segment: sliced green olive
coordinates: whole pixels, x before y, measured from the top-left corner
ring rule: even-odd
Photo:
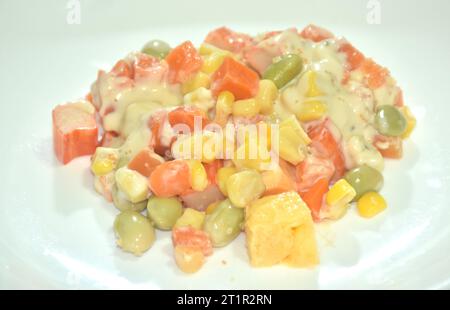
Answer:
[[[124,211],[117,216],[114,223],[114,230],[118,239],[117,240],[117,244],[125,251],[130,252],[136,255],[139,255],[148,250],[153,244],[155,240],[155,233],[150,221],[146,217],[135,211]]]
[[[243,208],[234,207],[228,199],[223,201],[215,207],[212,213],[206,216],[203,229],[210,237],[213,247],[222,247],[228,244],[236,238],[241,231],[245,216]]]
[[[152,221],[158,229],[165,230],[171,230],[175,224],[177,220],[181,217],[183,212],[183,208],[181,203],[178,199],[174,198],[167,198],[151,197],[148,201],[147,206],[148,216]]]
[[[377,170],[373,168],[366,165],[362,165],[347,172],[344,177],[355,190],[356,194],[355,200],[359,199],[362,195],[370,191],[378,191],[382,188],[384,179],[382,174]]]
[[[388,136],[401,136],[405,131],[407,127],[407,122],[405,118],[401,112],[395,107],[390,105],[383,105],[378,108],[375,119],[375,125],[378,131],[382,134]]]
[[[112,196],[113,202],[117,209],[121,210],[122,211],[135,211],[140,212],[144,210],[146,208],[147,204],[147,200],[145,200],[141,202],[135,203],[131,203],[120,190],[118,190],[117,186],[113,186],[112,191]]]
[[[272,80],[279,89],[284,86],[301,73],[303,65],[302,60],[300,56],[295,54],[288,54],[283,56],[276,62],[270,65],[266,70],[263,75],[263,79],[267,79]]]
[[[153,40],[149,42],[142,48],[142,52],[148,55],[156,57],[163,59],[168,55],[171,50],[171,48],[169,44],[161,40]]]

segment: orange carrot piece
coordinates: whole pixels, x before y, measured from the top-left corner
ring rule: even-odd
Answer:
[[[211,88],[213,95],[217,97],[221,91],[230,91],[237,100],[246,99],[253,97],[257,94],[259,86],[259,77],[257,73],[246,66],[230,57],[227,57],[217,71],[213,74]]]
[[[155,153],[149,148],[145,148],[136,155],[128,164],[128,168],[136,171],[148,178],[156,168],[156,167],[164,162],[164,159]]]
[[[194,46],[191,41],[187,41],[176,47],[169,53],[165,59],[169,66],[169,78],[170,82],[175,83],[182,83],[186,81],[193,75],[201,69],[203,61],[200,55],[197,50]]]
[[[202,129],[209,123],[209,119],[207,118],[206,113],[198,109],[191,107],[179,107],[169,112],[168,117],[169,122],[172,127],[178,124],[184,124],[188,126],[192,133],[194,130],[195,120],[200,121],[200,129]]]
[[[154,169],[149,178],[149,186],[152,191],[156,196],[161,197],[171,197],[183,194],[191,188],[189,180],[190,180],[189,168],[187,163],[184,161],[178,160],[163,163],[159,165]]]

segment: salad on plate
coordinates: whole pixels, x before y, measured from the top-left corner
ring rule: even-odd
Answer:
[[[197,272],[216,248],[227,246],[241,233],[245,234],[249,262],[252,266],[263,267],[284,264],[294,267],[312,267],[320,263],[315,233],[315,222],[340,220],[353,205],[362,217],[371,218],[387,209],[387,203],[380,193],[384,181],[382,173],[385,158],[401,159],[403,142],[413,131],[416,120],[403,101],[402,91],[388,70],[363,54],[348,41],[314,25],[310,25],[300,31],[294,28],[251,36],[222,27],[211,31],[198,48],[188,40],[173,48],[163,41],[153,40],[146,44],[140,52],[133,52],[121,59],[108,71],[101,70],[85,99],[56,106],[53,111],[53,138],[56,157],[65,165],[78,156],[91,155],[91,168],[95,190],[119,210],[114,223],[117,245],[127,252],[138,255],[150,252],[155,239],[155,229],[171,231],[174,257],[177,266],[186,273]]]

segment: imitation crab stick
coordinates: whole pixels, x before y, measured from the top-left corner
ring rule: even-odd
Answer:
[[[307,190],[303,191],[299,193],[301,197],[311,211],[312,216],[315,221],[320,220],[320,211],[324,195],[327,193],[328,189],[329,181],[324,178],[318,180],[314,185]]]
[[[162,157],[155,153],[149,148],[145,148],[136,155],[128,164],[128,169],[134,170],[138,172],[145,177],[149,177],[156,167],[164,162],[164,160]]]
[[[98,130],[95,118],[95,109],[89,102],[85,101],[75,103],[71,103],[57,106],[53,111],[52,115],[53,121],[53,140],[55,154],[59,161],[66,164],[76,157],[93,154],[98,144]]]
[[[204,42],[215,46],[221,49],[230,51],[234,53],[238,53],[248,46],[252,44],[252,38],[248,35],[240,33],[235,32],[225,27],[221,27],[214,30],[209,33],[205,39]]]
[[[300,34],[300,36],[306,39],[308,39],[315,42],[319,42],[334,37],[334,35],[330,32],[324,29],[314,25],[309,25],[303,29]]]

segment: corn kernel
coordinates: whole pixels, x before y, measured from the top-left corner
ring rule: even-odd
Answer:
[[[204,167],[200,161],[198,160],[188,160],[187,162],[189,167],[190,177],[190,184],[193,190],[197,191],[201,191],[205,190],[208,185],[208,180],[206,171]]]
[[[260,107],[259,102],[254,98],[250,98],[252,99],[248,99],[235,101],[232,107],[232,113],[234,116],[251,117],[255,116],[256,115],[260,112]]]
[[[196,134],[183,137],[180,137],[173,143],[171,148],[172,154],[176,159],[197,159],[204,163],[210,163],[215,160],[219,151],[221,146],[217,145],[219,140],[215,134],[211,133],[203,132],[203,134]]]
[[[226,182],[227,193],[230,200],[234,206],[243,208],[253,201],[261,197],[265,190],[265,186],[261,174],[254,170],[244,170],[230,176]]]
[[[387,208],[387,204],[385,200],[379,193],[375,192],[368,192],[359,199],[357,203],[357,208],[359,213],[362,217],[369,218],[373,217],[381,212]]]
[[[229,54],[221,51],[216,51],[204,57],[203,65],[202,66],[201,71],[207,74],[211,74],[215,72],[222,64],[224,60],[228,55]]]
[[[303,122],[307,122],[319,119],[326,113],[326,105],[324,104],[320,101],[316,100],[311,100],[313,101],[307,101],[302,104],[296,116],[299,120]]]
[[[274,102],[278,96],[278,89],[274,82],[270,80],[261,80],[259,83],[259,90],[256,99],[259,103],[260,107],[260,113],[266,115],[268,115],[272,113],[274,108]]]
[[[148,182],[147,178],[135,171],[127,168],[123,167],[116,171],[115,176],[115,180],[119,190],[123,192],[128,200],[133,203],[137,203],[142,201],[146,199],[149,193],[148,188]]]
[[[92,158],[91,169],[96,176],[100,176],[108,174],[116,168],[119,160],[119,150],[112,148],[98,147],[95,152]]]
[[[356,191],[345,179],[341,179],[332,186],[326,195],[326,201],[329,206],[341,205],[345,205],[351,202],[356,195]]]
[[[193,228],[201,230],[203,226],[203,224],[205,217],[205,212],[198,211],[191,208],[185,208],[185,209],[182,215],[176,222],[174,226],[174,228],[184,227],[188,227],[189,226]]]
[[[301,162],[305,157],[305,151],[306,145],[310,144],[311,140],[310,139],[301,126],[295,116],[291,116],[286,119],[280,123],[279,130],[279,154],[281,158],[295,165]]]
[[[214,122],[222,126],[224,126],[228,120],[228,116],[232,113],[232,107],[235,100],[234,96],[231,92],[227,91],[222,91],[219,95],[217,99],[216,108],[216,113]]]
[[[306,95],[306,97],[315,97],[322,96],[323,94],[317,86],[316,79],[316,72],[312,71],[311,70],[308,74],[308,89]]]
[[[407,126],[405,131],[402,135],[401,137],[404,139],[408,138],[410,136],[416,125],[416,119],[410,110],[407,106],[403,106],[400,110],[406,119],[407,121]]]
[[[193,249],[189,247],[185,246],[176,246],[174,251],[175,261],[180,270],[186,273],[194,273],[198,271],[203,265],[205,261],[204,254],[199,250]]]
[[[186,94],[191,92],[201,87],[208,88],[209,88],[211,81],[209,75],[206,74],[202,72],[198,72],[194,77],[187,81],[182,84],[182,90],[183,94]]]
[[[226,185],[226,183],[229,177],[237,172],[237,170],[235,167],[231,166],[229,167],[224,167],[219,169],[216,176],[217,180],[216,179],[219,188],[222,193],[226,196],[228,195]]]

